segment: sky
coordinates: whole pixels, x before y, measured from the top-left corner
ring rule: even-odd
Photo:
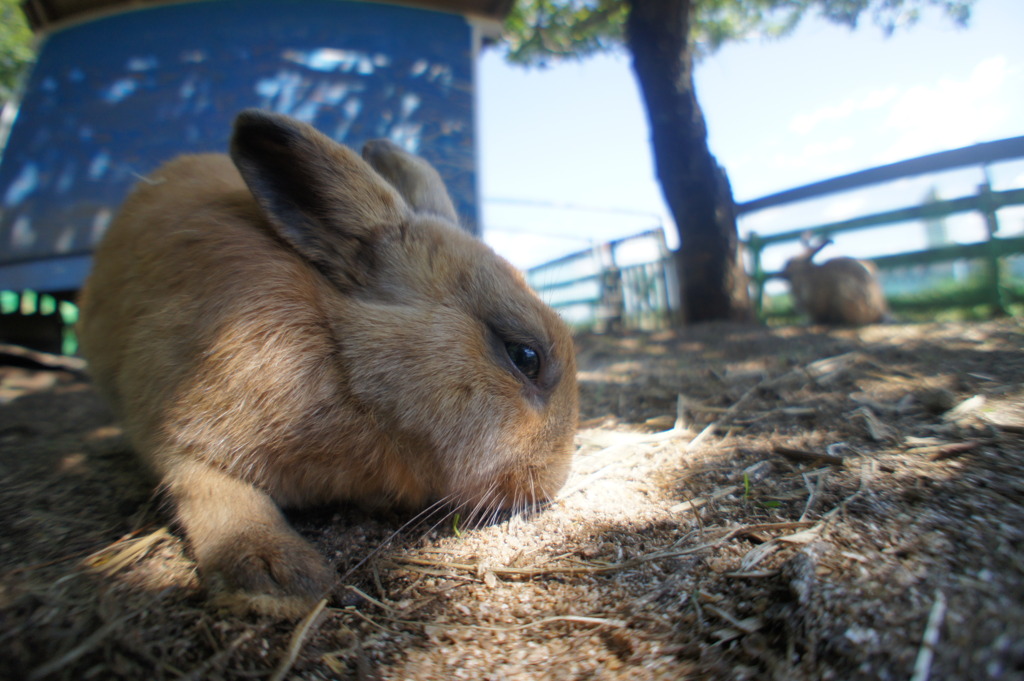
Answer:
[[[888,38],[866,16],[855,32],[808,16],[792,36],[778,41],[753,40],[730,44],[697,65],[697,93],[707,121],[710,148],[728,172],[737,202],[827,178],[928,153],[1024,134],[1024,3],[1020,0],[977,0],[969,27],[961,30],[937,11],[926,13],[921,22]],[[519,267],[529,267],[606,240],[664,225],[674,247],[674,229],[655,178],[645,115],[626,53],[612,54],[530,71],[504,63],[500,50],[485,50],[478,65],[478,126],[484,239]],[[765,234],[918,202],[933,185],[944,198],[965,193],[982,179],[979,170],[881,188],[869,196],[841,195],[790,211],[764,211],[740,222],[741,236],[753,229]],[[1024,186],[1024,162],[992,169],[996,186]],[[890,251],[921,248],[919,230],[883,240]],[[880,239],[863,237],[843,246],[852,255],[877,255]],[[1024,230],[1024,214],[1017,212],[1004,221],[1006,231]],[[967,226],[953,238],[968,242],[978,236]]]

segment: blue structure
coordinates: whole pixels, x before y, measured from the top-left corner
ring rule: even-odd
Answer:
[[[0,161],[0,288],[63,292],[77,290],[88,271],[91,251],[132,185],[161,163],[182,152],[225,151],[234,114],[246,107],[260,107],[292,115],[357,149],[368,139],[385,136],[432,161],[446,180],[467,230],[477,231],[473,64],[481,37],[478,18],[493,21],[503,15],[509,3],[436,0],[433,9],[340,0],[223,0],[143,5],[97,0],[36,0],[25,3],[26,14],[46,36]],[[112,11],[82,20],[82,13],[99,5]],[[65,23],[46,27],[54,19]]]

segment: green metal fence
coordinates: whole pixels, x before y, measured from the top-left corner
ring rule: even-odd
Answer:
[[[985,237],[980,242],[930,247],[917,251],[886,254],[870,258],[883,274],[907,268],[921,268],[959,261],[980,262],[980,274],[967,284],[944,291],[930,291],[925,298],[887,294],[893,311],[901,312],[986,306],[989,314],[1004,314],[1012,302],[1024,301],[1024,279],[1015,283],[1008,274],[1007,259],[1024,255],[1024,236],[1000,236],[999,210],[1024,204],[1024,187],[994,190],[987,169],[998,163],[1024,160],[1024,136],[923,156],[795,188],[737,205],[737,216],[741,219],[766,209],[784,207],[845,192],[972,167],[980,169],[984,181],[966,195],[944,200],[923,200],[915,204],[838,221],[802,226],[767,235],[752,233],[743,245],[747,252],[755,304],[760,318],[794,315],[791,306],[773,312],[765,307],[765,283],[779,273],[766,271],[762,257],[767,247],[797,243],[809,233],[825,239],[840,234],[877,232],[884,239],[903,226],[975,213],[983,220]],[[679,311],[674,257],[664,245],[664,235],[658,229],[584,250],[528,270],[527,278],[543,297],[576,325],[593,328],[657,328],[671,323]],[[650,261],[622,265],[619,253],[626,245],[651,238],[659,245]]]
[[[894,229],[894,224],[918,221],[939,220],[957,214],[976,213],[984,220],[986,239],[975,243],[951,245],[871,258],[881,272],[907,267],[932,265],[960,260],[977,260],[983,263],[983,277],[967,290],[955,291],[946,296],[934,296],[926,303],[890,297],[890,303],[895,311],[919,308],[960,307],[983,304],[989,306],[991,314],[1006,314],[1009,304],[1019,296],[1008,283],[1005,268],[1006,258],[1024,253],[1024,237],[1000,237],[999,210],[1024,204],[1024,188],[993,190],[987,168],[996,163],[1024,158],[1024,137],[1017,137],[934,154],[863,171],[790,190],[737,205],[737,216],[744,217],[759,211],[898,180],[969,167],[980,167],[985,179],[973,193],[951,199],[930,201],[841,221],[806,226],[769,235],[751,234],[744,244],[749,253],[756,308],[762,318],[767,317],[764,305],[765,282],[779,273],[765,271],[761,258],[766,247],[782,243],[797,242],[809,233],[826,239],[838,234],[878,229]]]
[[[659,227],[631,236],[596,245],[529,269],[526,273],[527,280],[547,303],[558,310],[569,323],[576,327],[605,331],[624,329],[658,329],[670,325],[678,308],[678,291],[671,253],[667,247],[663,230]]]

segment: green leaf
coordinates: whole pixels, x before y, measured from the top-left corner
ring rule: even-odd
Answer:
[[[726,43],[751,39],[778,39],[790,35],[808,11],[815,10],[819,16],[831,22],[856,28],[862,16],[870,14],[874,23],[888,34],[901,27],[914,25],[925,10],[932,9],[942,12],[958,25],[963,26],[969,21],[971,8],[975,0],[677,0],[691,3],[691,48],[695,57],[710,55]],[[630,0],[518,0],[503,25],[507,60],[525,66],[546,66],[554,61],[583,59],[592,54],[623,49],[625,37],[624,29],[630,6]]]
[[[22,78],[35,58],[35,52],[33,46],[33,36],[21,11],[17,0],[0,0],[0,106],[12,99]]]

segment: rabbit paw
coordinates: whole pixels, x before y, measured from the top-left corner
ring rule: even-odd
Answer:
[[[278,533],[259,533],[258,535],[237,537],[200,564],[200,569],[206,573],[214,605],[238,612],[251,612],[276,617],[291,618],[303,615],[329,594],[336,580],[336,574],[310,545],[299,537]]]

